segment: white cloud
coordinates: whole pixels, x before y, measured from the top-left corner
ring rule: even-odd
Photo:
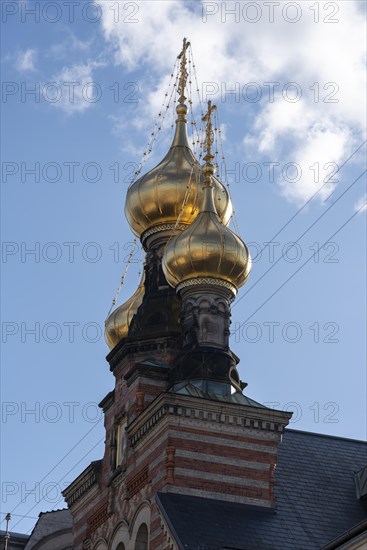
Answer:
[[[35,64],[37,53],[35,49],[28,49],[20,53],[17,57],[16,64],[17,69],[22,72],[29,71],[35,71]]]
[[[52,77],[51,81],[57,83],[57,91],[54,96],[57,100],[51,102],[52,105],[63,110],[67,114],[82,112],[91,107],[101,98],[102,91],[100,85],[95,82],[93,72],[99,67],[103,66],[103,62],[89,61],[84,64],[76,64],[69,67],[64,67],[59,73]]]
[[[83,53],[89,50],[93,42],[93,39],[86,41],[80,40],[71,30],[67,28],[66,30],[66,34],[61,42],[53,44],[48,50],[45,55],[58,59],[62,59],[67,57],[78,52]]]
[[[358,200],[354,207],[355,211],[362,213],[367,211],[367,193],[366,193]]]
[[[134,2],[139,11],[129,17],[139,22],[130,23],[122,1],[117,19],[115,1],[101,3],[103,10],[102,26],[105,38],[114,50],[114,62],[132,70],[146,63],[154,82],[154,89],[147,96],[146,108],[155,112],[159,109],[164,83],[181,46],[183,35],[192,41],[195,60],[202,80],[233,89],[238,81],[242,89],[246,83],[257,82],[261,87],[266,82],[279,82],[272,104],[265,95],[256,105],[257,113],[249,128],[249,113],[253,104],[242,101],[240,116],[246,117],[247,129],[243,142],[282,165],[293,161],[305,167],[298,182],[279,181],[280,189],[289,200],[300,202],[311,196],[318,188],[316,179],[308,167],[319,162],[321,179],[319,187],[330,170],[323,167],[328,163],[340,163],[363,138],[365,115],[365,49],[364,45],[365,27],[363,12],[359,9],[357,0],[336,3],[304,1],[296,3],[302,12],[298,23],[289,23],[284,19],[296,17],[292,10],[284,11],[288,2],[282,1],[275,10],[273,23],[269,22],[269,9],[260,2],[260,20],[255,23],[245,22],[242,10],[236,16],[228,14],[230,9],[243,9],[244,4],[237,2],[212,2],[217,14],[207,16],[207,23],[202,22],[202,4],[171,0],[149,2]],[[286,102],[282,95],[282,86],[290,82],[297,82],[302,91],[302,98],[296,103]],[[331,181],[318,196],[321,200],[335,187],[336,183]],[[248,12],[248,18],[254,18],[254,12]]]

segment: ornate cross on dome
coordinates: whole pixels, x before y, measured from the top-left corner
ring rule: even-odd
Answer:
[[[206,164],[203,168],[204,173],[206,177],[205,182],[206,185],[210,185],[211,181],[210,176],[214,174],[214,165],[210,162],[215,158],[211,151],[211,147],[213,143],[214,139],[213,131],[212,126],[212,114],[216,111],[217,107],[211,103],[210,99],[208,102],[208,109],[207,113],[203,117],[201,121],[206,122],[206,130],[205,135],[204,148],[206,152],[204,159]]]
[[[214,139],[212,127],[212,115],[217,109],[216,105],[212,105],[210,99],[208,102],[208,109],[207,113],[203,116],[202,121],[207,123],[206,128],[204,146],[207,153],[203,159],[210,162],[214,157],[211,152],[211,147],[213,143]]]
[[[178,92],[180,95],[178,102],[181,104],[185,103],[186,98],[184,94],[187,81],[188,74],[186,68],[187,63],[186,52],[191,43],[189,41],[188,43],[185,37],[183,40],[183,46],[181,51],[177,59],[181,59],[180,68],[180,77],[179,81]]]

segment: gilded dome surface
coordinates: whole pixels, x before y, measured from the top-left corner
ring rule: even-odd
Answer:
[[[179,117],[176,123],[176,132],[171,146],[165,158],[154,168],[131,185],[127,193],[125,208],[125,215],[132,230],[137,236],[141,237],[145,231],[159,225],[176,224],[178,217],[180,224],[187,225],[191,224],[198,214],[202,198],[203,177],[202,170],[189,145],[186,128],[187,124],[185,117],[187,107],[183,105],[178,105],[177,110]],[[213,178],[214,196],[214,201],[220,218],[224,224],[228,224],[233,211],[229,195],[226,189],[218,179]]]
[[[222,223],[216,211],[214,204],[212,187],[204,187],[205,192],[202,209],[193,223],[168,243],[164,251],[163,270],[169,284],[174,287],[187,280],[198,278],[205,278],[220,279],[229,283],[237,289],[245,283],[251,269],[251,260],[249,252],[244,242]]]
[[[142,302],[144,296],[145,288],[144,284],[145,280],[145,271],[137,289],[133,295],[123,304],[114,310],[108,317],[105,323],[105,340],[110,349],[114,348],[120,340],[128,335],[129,327],[132,319]]]

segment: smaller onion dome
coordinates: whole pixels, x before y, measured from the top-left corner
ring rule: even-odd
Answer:
[[[134,294],[123,304],[114,310],[108,317],[105,323],[105,340],[110,349],[112,349],[124,338],[128,335],[129,327],[133,317],[141,304],[144,296],[145,288],[145,270],[138,287]]]
[[[214,169],[213,165],[208,164],[203,167],[203,171],[206,176],[206,183],[204,187],[204,194],[202,207],[200,213],[190,226],[170,241],[165,248],[163,259],[163,270],[168,283],[175,288],[187,281],[198,282],[198,278],[205,278],[204,282],[221,284],[221,280],[227,282],[234,293],[244,284],[251,270],[251,260],[249,252],[244,242],[221,222],[216,210],[213,198],[213,188],[210,182]]]

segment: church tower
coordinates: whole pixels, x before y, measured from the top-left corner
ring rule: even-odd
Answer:
[[[251,259],[246,244],[227,227],[233,211],[228,191],[215,175],[212,118],[215,108],[210,102],[203,120],[206,126],[204,166],[199,163],[190,146],[187,133],[187,44],[185,39],[180,59],[176,129],[170,150],[159,164],[134,182],[127,191],[125,214],[133,233],[139,238],[146,254],[144,274],[134,295],[124,304],[113,311],[106,321],[106,341],[111,350],[106,359],[115,378],[115,387],[100,403],[104,413],[106,436],[104,458],[94,462],[63,492],[73,517],[74,548],[96,550],[149,550],[176,548],[175,536],[164,512],[164,499],[171,494],[201,497],[209,508],[215,500],[237,503],[268,510],[275,508],[274,481],[278,446],[291,414],[266,408],[243,393],[246,384],[241,381],[237,370],[238,358],[229,348],[231,304],[250,273]]]
[[[236,295],[238,288],[244,284],[250,272],[251,261],[247,247],[232,231],[225,226],[219,216],[214,200],[212,184],[215,168],[212,162],[214,158],[211,152],[212,140],[212,112],[217,108],[208,102],[208,112],[203,119],[207,123],[205,142],[206,153],[202,170],[204,176],[203,195],[199,213],[195,220],[190,226],[167,243],[164,251],[162,267],[167,281],[176,291],[181,298],[182,350],[171,373],[172,382],[190,382],[203,391],[228,396],[236,389],[241,391],[239,378],[236,368],[237,360],[229,349],[230,305]]]

